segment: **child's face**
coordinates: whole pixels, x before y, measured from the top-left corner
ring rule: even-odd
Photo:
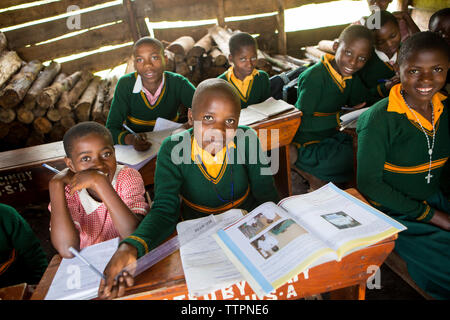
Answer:
[[[344,41],[334,43],[334,49],[336,50],[335,59],[338,71],[343,77],[349,76],[361,69],[365,64],[369,58],[371,53],[371,47],[370,43],[367,39],[360,38],[352,40],[348,40],[347,43]]]
[[[230,54],[229,59],[234,65],[234,72],[236,77],[242,80],[247,76],[248,76],[252,73],[256,66],[257,60],[257,52],[255,46],[243,46],[233,55]]]
[[[194,108],[194,112],[189,108],[188,115],[190,124],[194,126],[194,135],[200,147],[206,151],[213,155],[220,151],[234,138],[238,124],[240,113],[240,106],[228,96],[221,91],[205,92]]]
[[[401,35],[398,27],[394,22],[389,21],[378,30],[375,31],[375,45],[376,49],[385,53],[388,57],[392,57],[397,51],[399,47],[401,39]]]
[[[449,45],[450,45],[450,19],[445,19],[441,17],[438,19],[436,23],[435,22],[430,30],[431,31],[437,33],[446,40]]]
[[[115,155],[114,146],[110,144],[107,138],[96,133],[92,133],[78,139],[74,143],[70,157],[66,157],[65,161],[70,170],[74,172],[78,172],[90,169],[95,169],[107,175],[110,181],[113,180],[117,165]]]
[[[375,5],[379,7],[381,11],[382,10],[386,10],[388,6],[392,1],[393,0],[368,0],[368,5],[371,6],[375,6]]]
[[[410,55],[408,59],[404,60],[399,67],[400,80],[403,88],[410,100],[415,105],[419,105],[422,103],[428,103],[434,94],[440,90],[445,85],[449,62],[447,56],[443,53],[441,51],[424,49]]]
[[[147,43],[143,43],[136,48],[134,54],[134,62],[135,68],[137,72],[143,79],[144,83],[155,84],[159,84],[162,78],[166,63],[166,57],[162,53],[160,48],[156,45],[149,44]]]

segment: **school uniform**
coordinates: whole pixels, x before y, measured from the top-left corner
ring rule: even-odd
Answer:
[[[295,164],[298,168],[307,172],[322,180],[338,183],[351,180],[353,173],[353,154],[352,137],[337,130],[340,124],[340,110],[345,105],[354,106],[365,101],[369,107],[376,98],[370,94],[357,75],[343,77],[330,65],[334,55],[327,54],[322,57],[320,61],[303,72],[298,78],[298,97],[295,107],[303,112],[300,126],[293,140],[293,144],[298,148],[298,158]]]
[[[163,74],[163,86],[159,95],[154,104],[149,100],[143,87],[141,77],[135,72],[124,75],[118,81],[111,106],[106,123],[106,127],[111,131],[115,144],[125,144],[124,139],[128,133],[122,126],[123,122],[135,132],[147,132],[152,131],[158,117],[160,117],[177,122],[179,117],[178,109],[181,104],[188,108],[191,107],[193,95],[195,91],[195,87],[184,76],[166,71]]]
[[[253,104],[261,103],[269,98],[271,93],[270,88],[270,82],[268,74],[265,71],[261,70],[254,69],[252,73],[243,80],[239,80],[234,74],[233,67],[232,65],[228,70],[218,77],[227,81],[235,87],[238,91],[241,102],[241,110]]]
[[[233,208],[242,209],[249,211],[267,201],[278,202],[278,195],[274,185],[273,177],[260,170],[270,170],[269,165],[264,163],[267,159],[260,149],[260,145],[255,132],[247,127],[240,126],[234,139],[214,157],[200,147],[193,135],[193,128],[166,138],[163,142],[158,154],[155,175],[155,194],[150,213],[141,223],[134,233],[123,241],[129,243],[137,248],[139,257],[150,251],[172,234],[180,217],[184,220],[204,217],[208,215],[221,213]]]
[[[396,52],[392,58],[388,58],[386,54],[375,49],[372,52],[371,57],[362,69],[358,71],[360,78],[367,88],[372,91],[372,94],[378,94],[380,99],[389,96],[389,91],[390,90],[386,89],[385,82],[393,77],[396,73],[393,66],[397,59],[397,54]]]
[[[65,195],[68,209],[76,229],[78,230],[80,239],[80,249],[98,243],[112,239],[121,236],[114,224],[107,207],[103,202],[98,202],[90,196],[85,188],[70,195],[71,189],[68,184],[65,188]],[[146,215],[149,209],[149,205],[145,200],[145,187],[140,173],[136,170],[122,165],[118,165],[112,183],[114,189],[125,204],[135,215]],[[49,211],[51,211],[51,206],[49,203]]]
[[[39,282],[48,265],[47,259],[38,239],[27,222],[14,208],[4,204],[0,204],[0,288],[21,283],[36,284]]]
[[[435,208],[450,214],[450,200],[444,197],[441,191],[442,175],[450,154],[449,118],[448,101],[445,96],[438,93],[433,97],[435,130],[435,141],[432,154],[431,177],[428,184],[429,161],[430,161],[425,135],[412,112],[408,108],[401,95],[401,83],[392,88],[389,97],[377,103],[359,117],[357,128],[358,138],[358,171],[357,176],[358,188],[373,206],[386,213],[405,225],[408,229],[399,234],[395,249],[407,263],[408,271],[418,286],[436,298],[450,298],[450,233],[427,222],[432,218]],[[419,114],[415,113],[427,133],[431,146],[433,125]]]

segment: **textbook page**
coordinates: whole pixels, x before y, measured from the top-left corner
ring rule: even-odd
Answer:
[[[352,251],[375,243],[406,229],[403,225],[378,210],[359,200],[334,185],[334,184],[330,183],[313,192],[301,195],[289,197],[280,201],[279,205],[287,211],[293,218],[298,220],[305,228],[319,237],[331,248],[337,252],[339,258]]]
[[[260,121],[265,120],[269,117],[253,109],[246,107],[248,108],[241,109],[241,111],[238,125],[244,125],[244,126],[252,124]]]
[[[242,275],[230,261],[211,235],[221,228],[237,220],[243,216],[243,211],[235,208],[224,213],[212,216],[217,224],[216,227],[202,234],[197,238],[186,243],[182,238],[192,238],[192,235],[185,235],[185,233],[196,229],[192,227],[201,225],[208,217],[184,221],[177,225],[177,231],[181,242],[180,253],[182,263],[189,294],[192,296],[201,296],[232,285],[243,280]]]
[[[358,109],[347,113],[340,116],[341,126],[341,127],[356,128],[356,124],[358,119],[361,114],[369,108],[370,107],[366,107],[364,108]]]
[[[96,298],[101,279],[99,275],[77,257],[69,259],[63,258],[60,264],[47,294],[44,300],[86,300]],[[80,254],[100,271],[103,272],[110,259],[117,249],[119,242],[119,238],[116,238],[87,247],[80,251]]]
[[[294,106],[280,99],[281,100],[274,99],[273,97],[269,97],[268,99],[263,102],[256,104],[250,105],[246,108],[248,109],[249,108],[261,113],[268,117],[282,113],[289,110],[294,109]]]
[[[245,279],[260,298],[281,286],[292,278],[320,261],[322,263],[336,259],[336,253],[323,242],[288,215],[286,211],[272,202],[267,202],[257,207],[243,218],[212,235],[225,252],[228,257],[242,274]]]

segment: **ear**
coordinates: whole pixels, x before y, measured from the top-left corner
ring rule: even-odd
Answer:
[[[193,107],[189,108],[188,109],[188,115],[187,113],[188,119],[188,124],[192,127],[194,123],[193,119],[192,108]]]
[[[337,40],[333,42],[332,48],[334,52],[336,52],[339,45],[339,41]]]
[[[397,60],[393,65],[394,71],[395,71],[398,76],[399,74],[399,66]]]
[[[73,164],[72,160],[68,157],[64,157],[64,161],[66,165],[71,171],[75,173],[76,171],[73,165]]]
[[[232,65],[232,56],[233,55],[229,54],[228,59],[228,60]]]

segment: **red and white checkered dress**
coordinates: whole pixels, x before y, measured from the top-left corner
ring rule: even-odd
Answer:
[[[96,201],[89,196],[85,190],[70,195],[70,186],[65,186],[65,194],[68,208],[76,228],[79,232],[80,240],[80,249],[94,244],[112,239],[120,236],[113,222],[105,204]],[[143,180],[139,172],[132,168],[118,165],[115,175],[112,183],[116,192],[132,212],[136,214],[146,215],[149,210],[149,206],[145,199],[145,190]],[[48,209],[51,211],[51,204]]]

